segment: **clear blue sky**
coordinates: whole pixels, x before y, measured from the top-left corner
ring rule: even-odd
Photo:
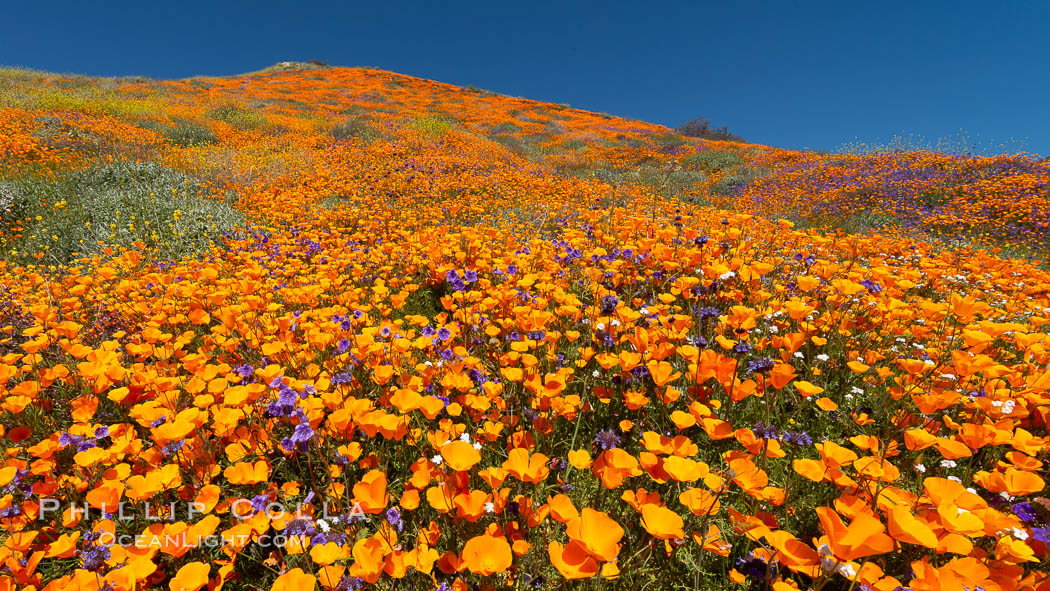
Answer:
[[[243,73],[286,60],[322,59],[334,65],[372,67],[670,125],[701,115],[754,142],[792,148],[832,149],[856,137],[870,142],[909,132],[933,139],[965,130],[985,144],[1027,138],[1026,151],[1050,155],[1050,1],[789,2],[551,2],[345,2],[180,0],[176,2],[56,1],[7,3],[0,43],[0,63],[61,72],[166,78]]]

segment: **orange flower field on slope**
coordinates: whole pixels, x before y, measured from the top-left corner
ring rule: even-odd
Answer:
[[[178,81],[88,79],[0,70],[0,172],[5,183],[52,182],[123,161],[151,162],[200,181],[205,201],[233,194],[246,222],[214,236],[210,248],[173,259],[165,248],[189,223],[178,210],[165,228],[114,227],[67,262],[41,237],[45,215],[7,215],[0,250],[0,431],[5,453],[0,475],[0,589],[450,589],[638,587],[817,589],[1050,589],[1050,501],[1046,492],[1050,379],[1050,273],[1000,250],[1037,257],[1046,251],[1049,164],[1023,156],[989,158],[908,153],[867,156],[828,156],[676,136],[664,127],[371,70],[322,68]],[[801,227],[859,208],[883,217],[876,234]],[[22,210],[59,215],[68,206],[45,199]]]

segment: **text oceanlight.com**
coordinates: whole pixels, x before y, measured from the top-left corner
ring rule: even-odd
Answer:
[[[119,521],[133,521],[141,519],[149,521],[165,521],[172,522],[182,518],[192,521],[197,517],[208,513],[207,508],[203,503],[196,502],[153,505],[149,502],[131,505],[121,502],[115,507],[105,504],[100,507],[93,507],[88,503],[62,505],[57,499],[41,499],[38,504],[39,510],[38,519],[45,520],[60,511],[71,516],[86,515],[92,512],[99,512],[108,519]],[[328,503],[321,503],[319,513],[315,504],[313,511],[304,512],[304,504],[295,505],[294,508],[275,502],[260,506],[247,499],[239,499],[230,504],[230,513],[238,520],[247,520],[259,513],[265,513],[272,521],[286,518],[301,519],[307,518],[327,520],[353,518],[363,519],[368,517],[359,504],[355,503],[347,510],[331,513]]]
[[[252,541],[264,546],[284,546],[293,539],[297,539],[300,545],[305,547],[309,539],[307,535],[261,534],[229,534],[196,535],[185,533],[159,535],[155,534],[116,534],[108,532],[101,532],[96,543],[103,546],[119,545],[125,547],[132,547],[144,549],[154,547],[161,548],[165,547],[196,548],[200,547],[215,548],[222,546],[244,547]]]

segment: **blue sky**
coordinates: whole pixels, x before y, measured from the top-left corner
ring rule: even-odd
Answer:
[[[931,140],[964,132],[984,149],[1005,144],[1008,150],[1050,155],[1050,3],[1044,1],[868,2],[633,2],[367,2],[234,2],[185,0],[171,3],[55,0],[49,3],[13,2],[4,8],[6,24],[0,40],[0,64],[96,75],[141,75],[164,78],[243,73],[286,60],[322,59],[334,65],[367,66],[675,126],[700,115],[754,142],[792,148],[833,149],[856,138],[869,143],[911,133]]]

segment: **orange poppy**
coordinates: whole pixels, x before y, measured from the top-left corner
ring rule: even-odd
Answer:
[[[486,575],[503,572],[509,568],[513,559],[512,551],[510,545],[505,538],[486,534],[469,539],[463,549],[461,557],[463,566],[475,574]]]
[[[650,534],[659,539],[682,539],[686,537],[683,528],[684,522],[680,516],[666,507],[651,504],[641,507],[641,522],[643,526]]]

